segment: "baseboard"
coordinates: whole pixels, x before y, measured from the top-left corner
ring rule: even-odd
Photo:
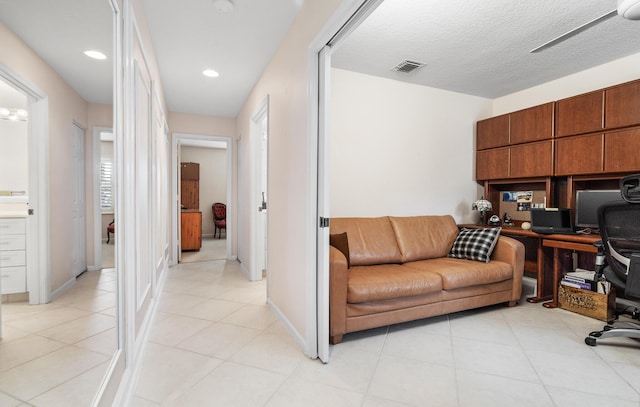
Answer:
[[[87,271],[97,271],[101,270],[101,268],[96,266],[88,266],[87,269]]]
[[[290,334],[301,349],[309,357],[309,351],[308,351],[306,342],[293,325],[289,320],[270,299],[267,299],[267,304],[273,311],[276,315],[279,320],[284,324],[286,330]]]
[[[50,301],[52,301],[67,290],[73,286],[76,282],[76,278],[74,277],[70,279],[57,289],[51,293],[50,297]]]
[[[165,267],[157,281],[156,290],[153,301],[148,311],[147,316],[143,322],[139,331],[138,345],[134,350],[135,355],[133,355],[132,360],[125,372],[126,380],[124,375],[122,381],[123,385],[118,390],[116,401],[120,404],[113,405],[130,405],[135,395],[134,393],[136,388],[142,366],[143,357],[147,347],[151,328],[155,319],[160,298],[163,294],[163,287],[166,280],[167,268]]]
[[[250,271],[245,268],[244,263],[240,262],[240,266],[241,270],[245,276],[248,280],[252,280],[250,278]]]

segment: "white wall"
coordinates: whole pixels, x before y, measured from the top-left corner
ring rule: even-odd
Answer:
[[[471,211],[472,202],[477,198],[477,185],[474,180],[475,164],[474,138],[476,121],[490,113],[491,100],[332,68],[330,119],[330,197],[332,217],[356,216],[419,215],[452,214],[458,222],[473,222],[478,215]]]
[[[569,97],[640,78],[640,53],[638,53],[555,80],[493,100],[493,111],[487,117],[498,115]]]
[[[28,191],[28,156],[27,152],[28,142],[27,122],[23,121],[0,120],[0,191]]]
[[[324,25],[341,3],[354,3],[354,0],[306,0],[291,28],[251,93],[236,120],[237,134],[241,139],[238,159],[242,166],[238,172],[246,177],[250,172],[250,147],[252,143],[250,131],[251,116],[269,95],[269,180],[268,241],[269,277],[267,281],[270,302],[309,355],[317,350],[311,340],[315,321],[308,316],[315,312],[314,291],[315,268],[311,270],[310,263],[315,262],[315,250],[310,251],[308,236],[316,230],[316,225],[309,215],[309,208],[316,206],[309,193],[308,175],[311,167],[309,152],[313,141],[309,139],[309,84],[318,79],[309,76],[310,68],[309,48]],[[249,248],[250,236],[248,222],[243,222],[244,230],[238,231],[243,241],[238,243],[239,247]],[[242,181],[242,189],[238,189],[238,203],[249,202],[248,182]],[[250,219],[251,206],[238,206],[238,218]],[[250,271],[251,264],[245,264],[246,269]]]
[[[24,121],[0,120],[0,191],[28,191],[28,123]],[[7,84],[0,79],[0,108],[17,109],[27,109],[27,97],[23,94]]]
[[[59,239],[59,231],[67,231],[72,221],[72,196],[74,163],[72,157],[72,152],[69,148],[74,122],[86,129],[88,105],[65,81],[4,24],[0,23],[0,36],[3,40],[3,45],[0,49],[0,61],[12,70],[41,90],[48,96],[48,135],[49,161],[48,165],[49,185],[50,261],[50,287],[52,292],[75,278],[72,265],[73,258],[69,255],[73,250],[71,238]]]
[[[226,149],[182,146],[180,150],[181,153],[180,162],[190,162],[199,163],[200,167],[199,194],[199,208],[202,213],[202,236],[213,236],[215,228],[213,222],[212,204],[216,202],[221,202],[226,204],[227,186],[227,174]]]

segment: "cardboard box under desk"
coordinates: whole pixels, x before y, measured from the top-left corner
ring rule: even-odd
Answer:
[[[602,294],[587,290],[561,285],[558,290],[558,300],[559,306],[563,309],[608,322],[614,320],[615,302],[616,297],[614,288],[607,294]]]

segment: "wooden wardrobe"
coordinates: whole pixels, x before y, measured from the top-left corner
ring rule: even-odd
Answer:
[[[202,214],[199,208],[199,163],[186,162],[181,164],[181,205],[182,209],[181,216],[181,250],[200,250],[202,243]]]

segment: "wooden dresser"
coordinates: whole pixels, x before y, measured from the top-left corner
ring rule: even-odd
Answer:
[[[189,209],[181,211],[181,250],[200,250],[202,243],[202,213],[196,209]]]
[[[181,162],[181,204],[184,209],[181,211],[181,250],[200,250],[202,241],[202,214],[199,209],[199,164],[190,162]]]

